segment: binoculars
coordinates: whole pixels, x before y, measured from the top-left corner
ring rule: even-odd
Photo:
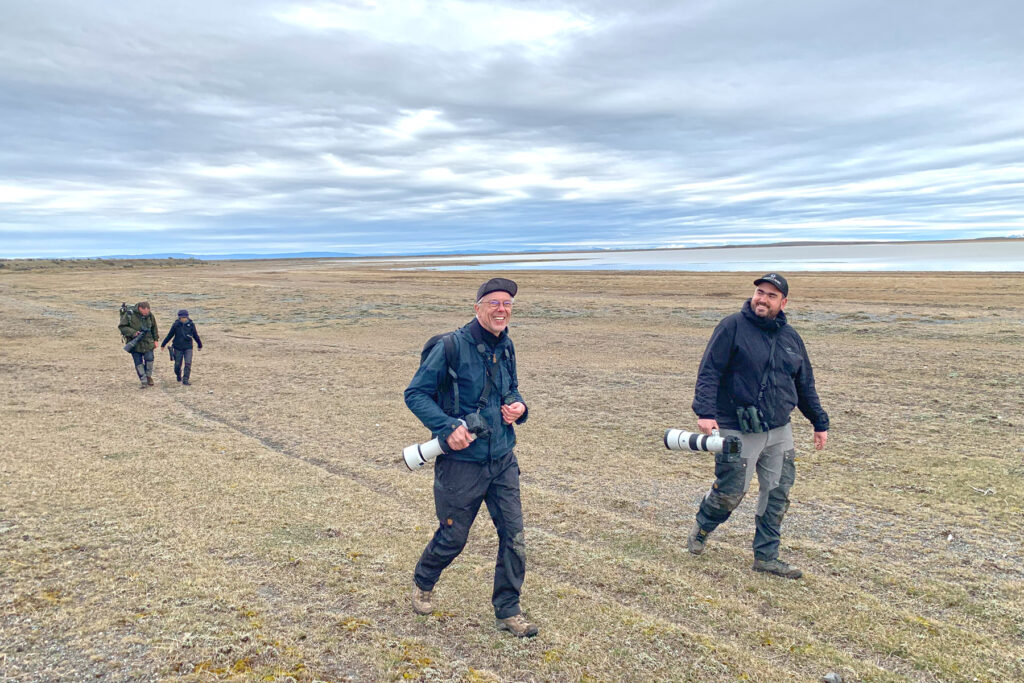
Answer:
[[[741,453],[741,439],[736,436],[721,437],[718,430],[713,430],[711,436],[677,429],[666,429],[664,437],[664,443],[667,449],[672,450],[702,451],[737,455]]]

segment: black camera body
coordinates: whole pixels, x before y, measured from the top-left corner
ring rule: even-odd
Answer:
[[[489,438],[491,434],[491,430],[483,418],[477,411],[466,415],[463,419],[466,425],[466,429],[477,438],[485,439]]]

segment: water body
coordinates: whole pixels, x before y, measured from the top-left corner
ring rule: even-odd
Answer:
[[[448,256],[433,256],[355,259],[346,262],[391,265],[397,269],[459,270],[514,270],[537,269],[580,270],[762,271],[899,271],[1024,272],[1024,238],[994,241],[922,242],[902,242],[871,244],[840,244],[789,246],[783,245],[724,248],[664,249],[654,250]]]

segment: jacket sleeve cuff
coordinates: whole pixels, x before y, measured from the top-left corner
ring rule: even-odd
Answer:
[[[449,418],[448,423],[440,430],[434,433],[438,439],[443,452],[447,454],[451,452],[447,444],[447,439],[461,424],[456,418]]]
[[[529,409],[526,403],[521,401],[525,408],[523,413],[515,422],[515,424],[523,424],[528,419]]]

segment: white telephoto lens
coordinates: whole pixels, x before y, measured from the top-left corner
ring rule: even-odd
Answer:
[[[422,444],[413,444],[403,449],[403,458],[407,467],[411,470],[415,470],[420,468],[434,459],[443,452],[438,437]]]
[[[677,429],[667,429],[664,438],[665,447],[671,450],[722,452],[724,439],[716,433],[710,436]]]

